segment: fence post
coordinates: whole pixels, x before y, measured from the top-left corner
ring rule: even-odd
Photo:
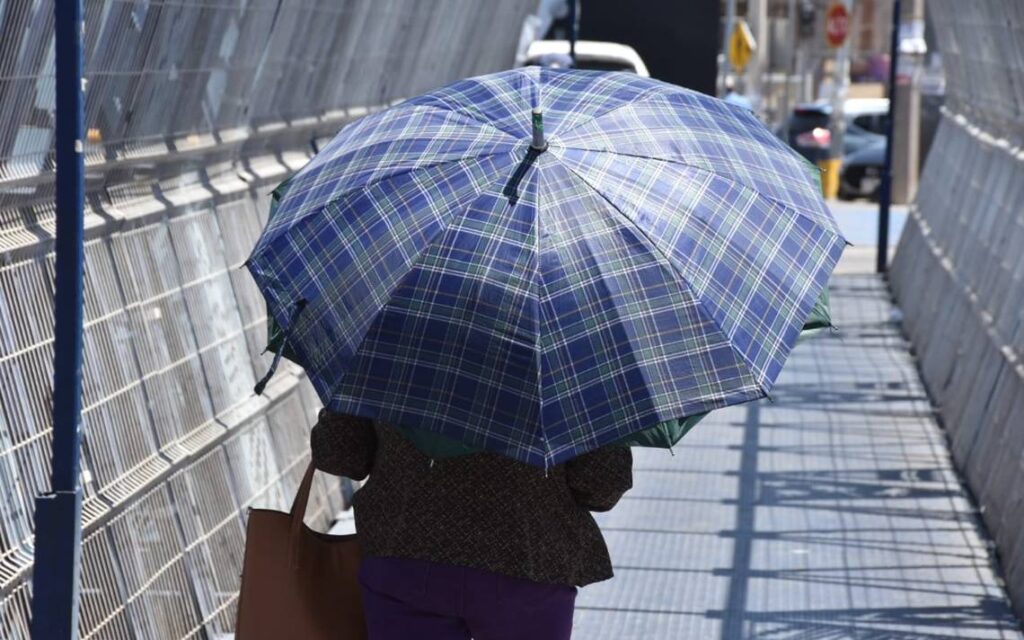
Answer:
[[[888,88],[889,101],[886,128],[886,146],[884,158],[884,164],[880,188],[878,226],[878,243],[876,259],[876,273],[885,273],[887,269],[888,251],[888,238],[891,202],[892,198],[892,171],[893,135],[896,93],[896,85],[897,63],[899,55],[899,31],[901,16],[901,0],[894,0],[893,11]]]
[[[81,368],[83,319],[83,230],[84,168],[83,21],[82,0],[55,0],[55,46],[56,111],[55,122],[56,190],[55,292],[52,492],[37,497],[35,519],[35,560],[33,573],[32,636],[38,640],[60,640],[77,638],[81,508],[80,461]]]

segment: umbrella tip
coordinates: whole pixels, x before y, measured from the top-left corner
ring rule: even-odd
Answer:
[[[542,111],[536,106],[532,111],[532,137],[531,148],[541,151],[545,151],[548,145],[544,135]]]

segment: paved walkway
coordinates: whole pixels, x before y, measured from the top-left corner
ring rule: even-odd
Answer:
[[[634,488],[614,511],[600,517],[616,567],[616,579],[581,590],[574,637],[580,640],[845,639],[898,640],[948,638],[1023,638],[990,565],[974,512],[959,483],[905,343],[889,320],[890,307],[883,284],[872,275],[837,275],[832,285],[833,314],[842,332],[797,346],[775,390],[775,399],[714,413],[681,442],[674,455],[658,450],[637,450]]]

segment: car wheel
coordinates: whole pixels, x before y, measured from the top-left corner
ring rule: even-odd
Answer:
[[[861,183],[863,172],[856,170],[855,167],[841,173],[840,178],[839,198],[843,200],[852,200],[862,196]]]

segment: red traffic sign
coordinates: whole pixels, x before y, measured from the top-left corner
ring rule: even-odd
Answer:
[[[840,2],[834,2],[829,6],[825,19],[825,33],[827,42],[831,47],[836,48],[842,46],[848,35],[850,18],[849,13],[844,3]]]

